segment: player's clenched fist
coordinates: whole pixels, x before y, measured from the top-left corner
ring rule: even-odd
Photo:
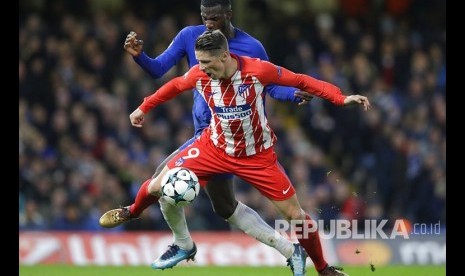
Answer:
[[[142,126],[144,122],[144,118],[145,114],[138,108],[132,112],[129,117],[130,121],[132,125],[132,126],[137,127],[142,127]]]
[[[137,34],[133,31],[131,31],[127,36],[124,45],[124,49],[133,56],[139,56],[142,51],[143,43],[143,41],[138,39],[137,38]]]

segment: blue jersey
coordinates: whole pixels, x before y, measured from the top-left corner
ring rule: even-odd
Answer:
[[[182,29],[173,40],[167,49],[160,55],[154,59],[150,58],[143,51],[139,56],[134,59],[140,66],[154,78],[159,78],[184,57],[186,56],[189,68],[198,64],[195,55],[195,40],[207,29],[203,24],[196,26],[189,26]],[[265,60],[269,59],[263,46],[259,41],[240,29],[234,28],[234,37],[228,40],[229,48],[230,52],[240,56],[248,56]],[[197,90],[194,89],[193,96],[194,98],[192,111],[195,130],[195,136],[199,135],[205,127],[209,125],[211,117],[211,113],[205,101]],[[294,96],[295,88],[273,85],[269,85],[264,93],[268,92],[272,97],[278,100],[285,101],[299,102],[302,100]]]

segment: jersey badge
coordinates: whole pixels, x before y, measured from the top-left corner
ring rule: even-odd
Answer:
[[[249,89],[251,85],[252,84],[240,84],[238,88],[238,92],[241,97],[245,98],[249,96],[250,92],[249,93]]]

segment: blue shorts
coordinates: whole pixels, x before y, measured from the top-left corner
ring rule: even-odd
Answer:
[[[177,149],[180,151],[181,151],[192,144],[197,138],[199,135],[200,137],[201,131],[198,136],[195,136],[186,141],[186,142]],[[231,179],[233,178],[233,174],[219,174],[212,177],[215,179],[224,179],[226,180]]]

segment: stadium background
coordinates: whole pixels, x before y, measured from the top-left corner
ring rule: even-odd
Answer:
[[[403,219],[412,225],[418,223],[429,225],[440,223],[443,233],[446,226],[445,204],[446,190],[446,50],[445,1],[347,0],[235,0],[233,4],[233,24],[260,39],[273,63],[337,84],[343,91],[369,96],[373,109],[365,113],[359,108],[337,108],[317,98],[304,107],[267,99],[268,117],[278,137],[277,151],[280,160],[296,187],[304,209],[317,219]],[[30,1],[20,0],[19,5],[19,230],[124,232],[140,230],[163,231],[168,229],[156,205],[143,212],[141,219],[111,230],[99,228],[98,219],[104,211],[131,203],[139,186],[163,159],[192,135],[191,91],[152,111],[148,123],[141,129],[131,128],[128,116],[144,97],[168,80],[187,71],[186,63],[182,63],[158,80],[151,79],[122,48],[127,33],[133,29],[144,42],[144,49],[152,58],[161,53],[180,29],[187,25],[200,24],[199,1],[134,1],[112,0],[62,1],[54,0]],[[229,230],[229,225],[214,215],[205,193],[201,191],[201,196],[185,211],[191,231]],[[279,216],[263,197],[247,184],[236,180],[236,197],[256,210],[272,225]]]

